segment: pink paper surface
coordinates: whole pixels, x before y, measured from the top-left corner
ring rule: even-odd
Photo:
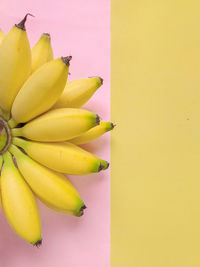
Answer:
[[[42,224],[42,230],[43,244],[39,249],[30,245],[20,238],[10,227],[7,222],[2,209],[0,213],[0,266],[5,267],[58,267],[109,267],[110,241],[110,172],[107,170],[98,174],[85,176],[70,177],[71,182],[75,185],[87,206],[84,216],[78,218],[66,215],[60,214],[46,207],[38,201]],[[109,0],[77,0],[73,1],[59,0],[55,1],[39,0],[34,0],[30,1],[24,0],[1,0],[0,9],[0,26],[4,32],[8,32],[12,26],[20,21],[27,12],[34,14],[35,18],[29,17],[26,25],[29,38],[32,46],[43,32],[50,32],[52,39],[52,44],[55,57],[71,55],[73,56],[70,69],[71,75],[68,80],[91,76],[100,76],[104,78],[104,84],[85,107],[96,112],[105,120],[110,120],[110,4]],[[109,134],[106,135],[84,147],[106,160],[110,161],[110,145]]]

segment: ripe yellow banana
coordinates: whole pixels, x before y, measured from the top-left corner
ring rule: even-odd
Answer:
[[[4,162],[4,166],[1,177],[1,182],[2,202],[3,208],[8,221],[11,226],[17,234],[30,243],[37,246],[41,244],[41,232],[40,219],[38,210],[36,202],[33,194],[31,190],[27,184],[24,180],[14,164],[11,154],[8,151],[3,154]]]
[[[100,121],[100,124],[95,127],[92,128],[86,132],[68,141],[75,144],[84,144],[92,141],[103,135],[105,133],[113,129],[114,128],[114,124],[110,122]]]
[[[4,32],[1,30],[0,31],[0,43],[1,43],[5,36]]]
[[[99,172],[102,168],[99,160],[94,155],[75,145],[67,142],[63,143],[42,143],[27,141],[20,138],[15,137],[13,140],[13,144],[17,145],[24,149],[27,154],[33,159],[37,161],[43,165],[49,168],[59,172],[74,175],[85,175],[90,173]]]
[[[55,103],[62,92],[66,83],[68,75],[69,63],[72,57],[63,57],[51,61],[45,64],[30,76],[21,89],[15,99],[12,108],[12,116],[14,121],[18,123],[26,122],[46,111]]]
[[[16,128],[12,129],[12,136],[22,136],[35,141],[54,142],[67,140],[79,135],[93,127],[99,124],[99,119],[98,115],[83,109],[77,109],[68,108],[64,109],[58,109],[52,110],[26,124],[23,128]]]
[[[4,38],[0,46],[0,101],[0,105],[5,111],[9,113],[14,99],[21,87],[28,77],[31,71],[31,51],[25,28],[25,23],[27,15],[20,23],[15,25]]]
[[[51,39],[49,34],[47,33],[43,33],[37,43],[36,43],[32,49],[32,73],[44,64],[52,60],[53,60],[53,53],[51,45]]]
[[[64,90],[62,94],[58,100],[53,107],[54,108],[79,108],[83,106],[92,96],[96,91],[103,83],[103,79],[99,77],[91,77],[89,78],[79,79],[71,81],[67,83]]]
[[[11,144],[9,151],[15,156],[18,166],[18,167],[24,178],[38,197],[45,202],[49,203],[52,206],[61,211],[69,212],[74,214],[79,217],[85,206],[78,193],[71,183],[67,179],[64,175],[60,174],[45,167],[36,162],[27,156],[22,152],[15,146]]]

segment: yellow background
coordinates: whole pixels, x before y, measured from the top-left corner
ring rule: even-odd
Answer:
[[[162,0],[140,1],[122,0],[112,0],[111,42],[112,66],[111,76],[112,120],[118,125],[112,133],[111,190],[111,267],[200,267],[200,261],[200,1]]]

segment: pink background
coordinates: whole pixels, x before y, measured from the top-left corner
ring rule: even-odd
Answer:
[[[28,244],[14,233],[8,224],[3,213],[2,208],[0,214],[0,266],[5,267],[15,266],[16,267],[57,267],[109,267],[110,233],[110,175],[109,170],[97,174],[79,177],[70,177],[70,179],[79,191],[87,206],[84,217],[78,218],[57,213],[47,208],[43,204],[39,203],[42,225],[43,245],[38,249]],[[92,76],[100,76],[104,78],[104,85],[98,90],[93,98],[85,107],[94,111],[100,115],[104,120],[110,120],[110,4],[109,0],[93,1],[95,0],[57,0],[53,1],[41,0],[34,0],[30,1],[24,0],[1,0],[0,9],[0,26],[6,33],[14,24],[19,22],[27,12],[34,14],[35,18],[29,17],[26,25],[29,38],[32,45],[36,42],[42,32],[49,32],[52,37],[52,43],[55,57],[70,55],[74,56],[73,57],[70,70],[71,74],[70,79]],[[109,151],[109,133],[100,139],[84,147],[93,152],[97,155],[109,161],[110,156]]]

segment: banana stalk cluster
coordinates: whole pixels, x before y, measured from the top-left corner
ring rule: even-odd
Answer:
[[[67,82],[71,56],[53,59],[53,53],[49,34],[44,33],[39,40],[31,50],[25,27],[27,14],[24,19],[13,27],[6,35],[0,30],[0,133],[0,163],[1,175],[0,184],[2,204],[5,214],[10,225],[18,235],[33,245],[38,246],[42,243],[40,217],[35,196],[46,205],[56,211],[80,217],[86,207],[78,192],[64,174],[77,175],[85,175],[107,169],[109,165],[108,162],[83,149],[78,145],[87,143],[101,136],[108,131],[112,130],[114,126],[111,122],[100,121],[99,115],[81,108],[92,96],[98,88],[102,85],[103,81],[101,77],[93,77],[80,79]]]

